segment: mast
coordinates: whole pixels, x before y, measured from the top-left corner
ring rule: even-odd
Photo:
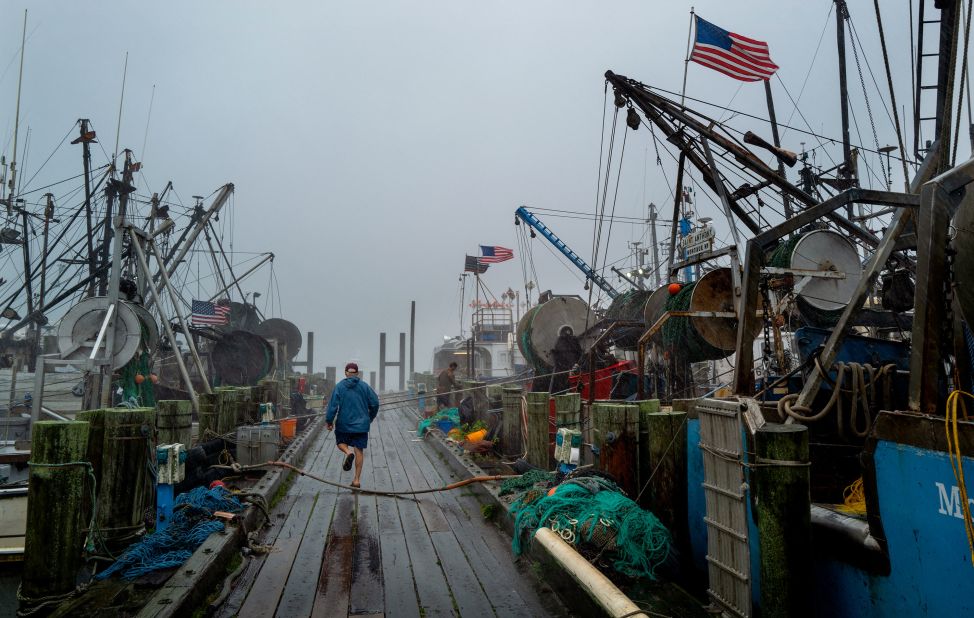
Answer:
[[[124,221],[126,214],[128,196],[134,189],[131,185],[133,170],[131,158],[132,151],[124,149],[125,158],[122,178],[121,182],[113,180],[109,181],[109,187],[119,194],[119,203],[118,216],[113,219],[109,218],[107,224],[114,230],[113,237],[111,268],[108,274],[109,279],[107,289],[107,293],[109,300],[109,310],[113,309],[118,301],[121,272],[121,257],[124,234]],[[108,363],[102,367],[101,400],[101,405],[106,406],[111,405],[112,395],[111,389],[112,363],[115,331],[114,322],[116,318],[112,315],[105,336],[105,353]]]
[[[848,93],[846,73],[845,38],[845,21],[848,17],[848,12],[845,0],[834,0],[836,7],[836,32],[837,40],[841,114],[843,149],[843,164],[839,176],[846,179],[854,177],[852,163],[849,123],[849,116]],[[854,214],[850,203],[847,207],[847,215],[851,218]]]
[[[7,200],[8,212],[12,212],[11,211],[16,193],[16,167],[19,125],[19,114],[20,108],[24,57],[26,34],[27,11],[25,8],[24,15],[20,63],[17,94],[13,143],[13,152],[10,167],[9,191]],[[29,271],[25,269],[25,275],[26,277]],[[25,229],[26,227],[26,214],[25,216]],[[26,243],[26,234],[25,236],[25,245]]]
[[[658,288],[662,286],[658,251],[658,246],[656,230],[656,222],[657,218],[656,207],[655,203],[649,203],[649,216],[651,239],[653,250],[653,262],[655,277],[655,287]]]
[[[88,127],[89,119],[79,119],[80,133],[78,140],[82,144],[83,152],[84,185],[85,193],[85,200],[84,205],[86,220],[87,240],[87,249],[89,276],[94,275],[97,267],[97,258],[94,251],[93,226],[91,203],[92,194],[90,173],[91,155],[89,145],[94,138],[94,134],[89,134]],[[88,295],[93,297],[95,290],[95,283],[93,278],[88,289]]]

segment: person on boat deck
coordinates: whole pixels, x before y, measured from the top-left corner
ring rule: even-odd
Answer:
[[[437,396],[436,398],[438,411],[450,407],[452,391],[459,387],[455,378],[455,372],[458,367],[457,362],[451,362],[447,368],[440,372],[437,379]]]
[[[354,463],[355,471],[351,486],[360,487],[361,474],[364,464],[364,451],[367,447],[369,428],[379,409],[379,400],[374,390],[367,384],[361,381],[357,364],[352,361],[345,366],[345,378],[337,384],[331,396],[326,413],[326,429],[334,431],[337,447],[345,456],[342,470],[349,471]]]

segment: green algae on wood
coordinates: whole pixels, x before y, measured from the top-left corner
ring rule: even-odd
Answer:
[[[33,424],[30,469],[24,567],[20,593],[25,597],[34,599],[67,593],[74,589],[85,539],[84,530],[88,522],[84,515],[84,493],[90,489],[87,465],[77,465],[87,457],[89,423],[80,421],[38,421]]]

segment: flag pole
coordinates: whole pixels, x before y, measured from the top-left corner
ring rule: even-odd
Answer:
[[[781,148],[778,125],[776,121],[776,117],[770,85],[770,78],[764,80],[764,85],[770,122],[771,126],[774,145],[777,148]],[[789,194],[783,191],[782,194],[785,218],[790,219],[793,213]],[[778,157],[778,172],[783,179],[787,179],[783,162]]]
[[[694,18],[695,14],[694,11],[694,7],[691,7],[690,16],[690,21],[688,29],[688,38],[685,58],[683,82],[681,93],[681,99],[680,103],[682,107],[685,99],[685,93],[687,78],[688,67],[690,51],[690,45],[695,21]]]

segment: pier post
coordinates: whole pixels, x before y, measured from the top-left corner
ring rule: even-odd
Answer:
[[[528,424],[527,439],[528,463],[545,470],[551,470],[551,457],[549,441],[549,408],[550,392],[530,392],[526,394],[527,400],[527,416]]]
[[[104,440],[100,487],[98,489],[98,526],[103,536],[109,544],[120,548],[135,540],[132,534],[142,528],[145,509],[150,505],[154,497],[148,470],[149,457],[155,458],[155,410],[151,408],[113,408],[104,411]]]
[[[198,396],[199,404],[197,442],[200,443],[207,441],[211,437],[206,434],[209,432],[216,435],[218,426],[218,395],[215,391],[214,393],[202,393]]]
[[[89,424],[81,421],[37,421],[32,428],[32,438],[25,545],[25,559],[20,592],[24,597],[36,599],[63,594],[74,590],[85,540],[84,530],[88,523],[83,506],[86,486],[90,483],[86,465],[73,465],[84,461],[87,449]]]
[[[799,617],[812,615],[810,588],[811,574],[809,557],[812,553],[811,545],[809,448],[807,427],[796,423],[788,425],[780,424],[766,424],[757,431],[755,438],[756,454],[756,469],[752,472],[755,512],[759,534],[761,563],[760,568],[761,614],[765,616],[790,616]]]
[[[556,424],[557,427],[566,427],[572,429],[580,429],[581,393],[568,393],[555,396]]]
[[[638,492],[637,477],[638,452],[637,447],[639,406],[606,402],[595,402],[592,408],[591,417],[593,442],[599,450],[597,467],[613,476],[620,487],[633,499]]]
[[[336,375],[337,371],[336,367],[328,366],[325,372],[327,384],[326,391],[323,395],[327,398],[329,398],[337,383],[336,380]]]
[[[192,406],[189,400],[163,400],[156,403],[157,410],[158,440],[159,444],[167,444],[180,443],[189,448],[191,444],[192,420]],[[200,394],[201,404],[200,415],[202,415],[202,394]]]
[[[640,506],[654,513],[672,534],[675,541],[682,551],[688,541],[687,516],[687,442],[685,421],[687,414],[683,412],[661,411],[658,399],[639,402],[640,435],[639,452],[639,491],[643,493],[638,502]]]
[[[234,431],[236,426],[236,410],[235,406],[236,390],[234,387],[220,387],[215,390],[217,397],[217,420],[216,433],[220,435],[224,435]]]
[[[524,442],[522,424],[521,405],[522,389],[518,387],[504,387],[502,393],[502,405],[503,409],[502,416],[501,442],[502,452],[509,458],[521,457],[524,452]]]

